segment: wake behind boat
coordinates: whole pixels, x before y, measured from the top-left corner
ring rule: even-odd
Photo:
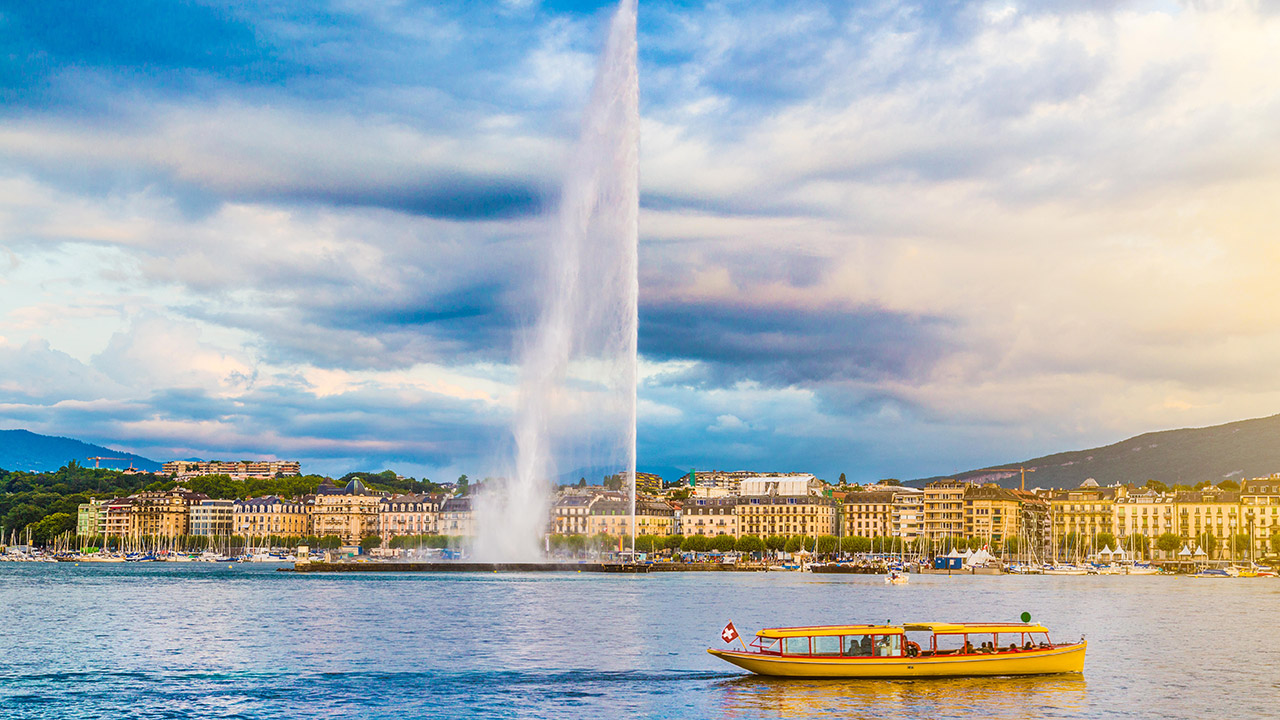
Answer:
[[[708,653],[759,675],[786,677],[886,678],[1006,676],[1081,673],[1087,642],[1052,643],[1044,626],[1029,624],[937,623],[909,623],[902,625],[862,625],[779,628],[759,630],[749,647],[741,640],[731,622],[721,634],[726,643],[738,639],[743,651],[708,649]]]

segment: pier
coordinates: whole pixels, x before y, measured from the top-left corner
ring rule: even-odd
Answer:
[[[296,564],[291,568],[279,568],[280,572],[315,573],[354,572],[573,572],[638,574],[650,572],[650,566],[646,564],[626,563],[570,563],[548,562],[513,563],[447,562],[313,562]]]

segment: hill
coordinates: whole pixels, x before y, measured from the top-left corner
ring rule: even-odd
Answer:
[[[1280,415],[1208,427],[1171,430],[1147,433],[1104,447],[1060,453],[1018,462],[1003,463],[992,467],[1018,467],[1035,468],[1034,474],[1027,473],[1027,487],[1075,487],[1089,477],[1100,484],[1129,483],[1141,485],[1151,478],[1171,486],[1175,484],[1194,485],[1202,481],[1215,483],[1225,480],[1268,476],[1280,471]],[[1006,487],[1018,487],[1018,473],[993,473],[979,469],[946,476],[958,479],[995,481]],[[942,477],[913,480],[910,485],[919,485]]]
[[[19,429],[15,430],[0,430],[0,468],[12,471],[43,472],[53,472],[73,460],[83,466],[93,467],[89,457],[101,457],[122,458],[122,460],[102,461],[102,466],[120,469],[128,467],[130,463],[139,470],[156,471],[162,470],[162,464],[141,456],[68,438],[42,435]]]

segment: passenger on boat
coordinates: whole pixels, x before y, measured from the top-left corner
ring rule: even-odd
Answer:
[[[1018,647],[1016,643],[1011,643],[1008,649],[1009,652],[1016,652],[1018,651]]]
[[[1032,641],[1029,640],[1024,643],[1023,649],[1029,651],[1034,649],[1034,645]]]
[[[871,637],[864,635],[861,640],[860,645],[860,656],[872,656],[872,651],[873,647]]]
[[[973,647],[970,642],[966,639],[963,646],[963,654],[971,654],[974,652]]]

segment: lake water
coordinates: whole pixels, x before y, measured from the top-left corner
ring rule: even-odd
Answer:
[[[582,717],[741,718],[837,716],[879,718],[1275,717],[1280,714],[1280,579],[1200,580],[1178,577],[912,576],[908,586],[887,587],[879,577],[772,573],[667,573],[638,576],[583,574],[395,574],[295,575],[260,566],[191,564],[68,564],[0,563],[0,718],[174,717],[249,718]],[[1024,610],[1049,627],[1055,640],[1090,640],[1084,675],[1038,678],[928,681],[780,681],[752,677],[706,654],[705,647],[723,647],[718,633],[729,618],[747,636],[760,627],[893,621],[1015,621]]]

